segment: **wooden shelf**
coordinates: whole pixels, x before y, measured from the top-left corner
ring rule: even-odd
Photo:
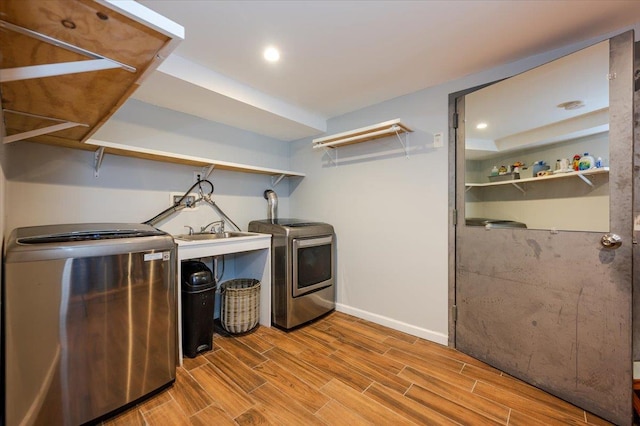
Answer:
[[[320,138],[313,139],[313,149],[324,148],[336,148],[340,146],[344,146],[364,142],[375,139],[403,133],[413,132],[414,131],[401,122],[399,118],[392,120],[365,127]]]
[[[305,173],[299,173],[291,171],[267,168],[242,164],[214,160],[208,158],[192,156],[144,148],[137,147],[105,141],[90,139],[83,145],[92,146],[96,148],[96,159],[95,166],[97,175],[102,161],[102,156],[106,153],[116,155],[132,157],[150,160],[195,166],[209,169],[203,176],[207,176],[215,169],[258,174],[264,174],[272,176],[274,187],[282,179],[286,177],[304,177]]]
[[[134,1],[100,0],[1,0],[0,5],[0,29],[3,39],[0,49],[0,87],[6,132],[3,142],[8,143],[21,140],[82,148],[81,143],[89,138],[125,101],[136,89],[142,80],[154,70],[177,46],[184,37],[184,28]]]
[[[518,185],[530,182],[537,182],[560,179],[565,179],[575,177],[579,178],[584,182],[590,186],[594,185],[588,178],[588,176],[603,174],[609,174],[609,167],[600,168],[587,170],[553,174],[545,176],[528,178],[485,183],[465,183],[465,186],[468,190],[475,187],[487,187],[505,185],[511,185],[517,188],[523,192],[525,191]]]

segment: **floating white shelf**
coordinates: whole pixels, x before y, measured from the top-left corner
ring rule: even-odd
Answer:
[[[363,142],[392,135],[398,135],[404,133],[412,132],[414,131],[401,122],[399,118],[392,120],[353,130],[315,139],[312,141],[314,149],[325,148],[336,148],[340,146],[344,146]]]
[[[304,173],[253,166],[210,159],[138,147],[93,139],[89,139],[84,144],[96,147],[94,167],[97,176],[105,153],[130,157],[202,167],[206,172],[203,173],[204,179],[215,169],[258,174],[266,174],[272,176],[272,185],[275,186],[285,177],[305,177]]]
[[[593,183],[589,180],[587,176],[609,173],[609,167],[604,167],[600,168],[581,171],[575,171],[563,173],[558,173],[545,176],[528,178],[485,183],[465,183],[466,191],[474,187],[486,187],[504,185],[512,185],[524,193],[524,190],[518,185],[529,182],[538,182],[559,179],[564,179],[572,177],[577,177],[584,181],[588,185],[594,187]]]

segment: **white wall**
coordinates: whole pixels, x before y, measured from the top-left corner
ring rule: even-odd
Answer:
[[[194,167],[109,155],[105,155],[98,179],[93,175],[93,152],[49,146],[21,141],[6,146],[2,162],[7,179],[6,190],[6,220],[3,228],[7,231],[17,227],[57,223],[92,222],[126,222],[139,223],[152,217],[170,205],[170,192],[183,193],[192,185]],[[289,144],[197,118],[136,102],[124,106],[95,137],[104,140],[271,168],[289,169]],[[271,187],[271,176],[214,170],[209,179],[215,184],[214,200],[230,218],[245,231],[249,220],[266,217],[267,206],[262,192]],[[171,233],[185,232],[184,225],[199,227],[219,218],[208,205],[202,205],[195,211],[183,211],[158,226]],[[279,211],[285,215],[289,212],[288,201],[289,183],[285,178],[275,189],[280,198]]]
[[[290,195],[291,210],[296,216],[325,221],[335,225],[338,244],[338,302],[340,310],[446,344],[448,331],[448,257],[453,248],[448,246],[448,203],[449,197],[447,148],[429,148],[434,133],[443,131],[448,141],[448,94],[513,75],[598,41],[589,41],[503,66],[448,83],[390,100],[377,105],[334,118],[329,121],[327,135],[398,118],[417,131],[409,135],[410,159],[405,158],[393,137],[338,149],[338,166],[327,164],[327,154],[311,148],[311,138],[296,141],[292,148],[292,167],[307,175]]]

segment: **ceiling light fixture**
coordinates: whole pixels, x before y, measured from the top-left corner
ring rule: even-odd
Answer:
[[[482,123],[478,123],[476,127],[478,129],[484,129],[488,127],[488,124],[484,122],[480,122]]]
[[[557,105],[558,108],[562,108],[566,110],[573,110],[581,108],[585,106],[584,102],[580,100],[575,100],[571,101],[565,102]]]
[[[280,56],[278,49],[272,46],[269,46],[264,50],[263,55],[265,59],[269,62],[276,62],[279,60]]]

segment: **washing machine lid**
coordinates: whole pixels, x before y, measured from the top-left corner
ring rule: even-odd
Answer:
[[[18,228],[15,231],[15,239],[18,244],[33,244],[56,243],[114,239],[166,235],[166,233],[148,225],[142,224],[120,223],[85,223],[83,224],[69,224],[49,225]]]

